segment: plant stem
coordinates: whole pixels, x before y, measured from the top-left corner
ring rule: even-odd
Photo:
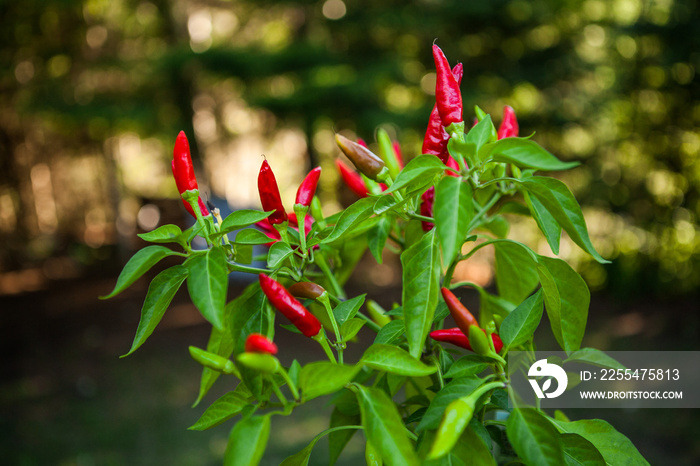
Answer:
[[[317,264],[331,284],[335,295],[341,299],[345,299],[346,297],[344,290],[342,288],[331,271],[327,261],[324,255],[319,252],[315,256],[315,263]]]
[[[297,388],[289,376],[287,372],[284,368],[280,368],[279,372],[278,372],[285,380],[295,400],[299,400],[299,394]]]
[[[331,362],[336,364],[338,363],[328,343],[327,337],[325,335],[325,331],[321,330],[317,335],[312,337],[312,339],[316,340],[322,347],[328,358]]]

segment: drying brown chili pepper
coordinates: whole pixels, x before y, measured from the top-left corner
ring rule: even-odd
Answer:
[[[435,187],[431,187],[423,193],[421,197],[420,213],[422,216],[431,217],[433,216],[433,209],[435,193]],[[422,229],[427,232],[434,228],[434,223],[426,221],[421,221]]]
[[[173,154],[173,159],[171,163],[173,174],[178,191],[181,195],[187,191],[198,190],[198,184],[196,179],[190,151],[189,143],[184,131],[181,131],[176,138]],[[202,215],[207,217],[210,213],[200,196],[198,200],[198,204]],[[182,201],[186,209],[196,219],[196,215],[191,205],[183,197]]]
[[[472,347],[468,337],[457,327],[454,328],[437,330],[430,333],[430,337],[434,340],[453,344],[462,348],[472,351]],[[495,350],[498,354],[503,346],[503,342],[497,334],[494,333],[491,335]]]
[[[448,288],[441,288],[441,292],[449,311],[455,322],[466,336],[469,332],[469,327],[473,325],[478,327],[478,322],[474,316],[471,313]]]
[[[259,279],[262,290],[272,305],[286,317],[290,320],[290,322],[306,336],[311,337],[318,335],[322,328],[320,321],[297,300],[289,292],[283,285],[266,275],[261,273]]]
[[[447,165],[449,154],[447,150],[447,144],[450,137],[443,126],[436,102],[430,116],[428,126],[424,138],[422,149],[422,153],[436,155]],[[460,63],[453,68],[452,73],[459,85],[461,82],[463,74],[463,65]]]
[[[288,290],[294,297],[308,299],[316,299],[322,296],[326,291],[324,288],[317,284],[312,282],[299,282],[290,286]]]
[[[288,218],[281,200],[280,194],[276,180],[267,160],[264,160],[261,166],[258,178],[258,188],[263,211],[274,211],[268,218],[269,223],[273,225],[287,222]]]
[[[246,352],[259,353],[276,354],[278,351],[277,345],[264,336],[258,333],[252,333],[246,339],[244,348]]]
[[[343,162],[337,158],[336,165],[343,181],[358,197],[363,198],[368,196],[369,192],[361,176],[354,171]]]
[[[503,119],[499,127],[498,132],[498,140],[508,137],[517,137],[519,132],[519,127],[515,113],[512,107],[508,106],[505,106],[503,112]]]
[[[316,167],[308,173],[300,185],[297,192],[295,204],[300,206],[309,207],[315,194],[320,176],[321,172],[321,167]]]
[[[336,134],[336,143],[342,151],[355,166],[359,171],[369,178],[375,181],[382,181],[388,174],[388,169],[382,159],[365,147],[339,134]]]
[[[459,85],[443,52],[437,45],[433,44],[432,49],[437,74],[436,85],[436,103],[443,127],[448,127],[454,123],[459,123],[463,121],[462,112],[462,99]]]

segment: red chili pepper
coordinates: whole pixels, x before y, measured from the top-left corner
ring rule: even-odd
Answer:
[[[288,218],[283,206],[276,180],[267,160],[264,160],[260,169],[258,180],[258,188],[262,206],[264,211],[274,211],[268,218],[269,222],[273,225],[285,222]]]
[[[448,61],[443,52],[437,45],[433,44],[432,50],[437,72],[436,89],[436,101],[443,127],[446,127],[454,123],[458,123],[463,121],[462,112],[462,99],[459,84],[453,74]]]
[[[431,217],[433,216],[433,210],[435,187],[431,187],[422,194],[421,198],[420,213],[422,216]],[[434,228],[434,223],[426,221],[421,221],[422,229],[427,232]]]
[[[478,327],[478,322],[474,316],[471,313],[448,288],[441,288],[441,292],[449,311],[458,327],[460,328],[465,335],[468,334],[470,326],[474,325]]]
[[[296,204],[309,207],[315,194],[318,182],[321,172],[321,167],[317,167],[310,171],[299,186],[296,196]]]
[[[377,178],[388,171],[383,160],[375,154],[365,147],[339,134],[336,134],[336,143],[342,151],[361,173],[373,180],[378,181]]]
[[[498,140],[508,137],[517,137],[519,132],[519,128],[516,116],[513,108],[509,106],[504,106],[503,119],[500,126],[498,130]]]
[[[392,144],[393,149],[400,167],[401,169],[405,166],[400,145],[398,141],[393,141]]]
[[[247,338],[245,342],[245,352],[274,354],[272,355],[277,354],[278,350],[277,345],[264,336],[260,334],[256,333],[251,333]]]
[[[428,126],[424,138],[422,149],[422,154],[432,154],[437,156],[447,165],[449,154],[447,150],[447,144],[450,138],[443,125],[436,103],[430,115]],[[460,63],[453,68],[452,74],[460,85],[463,75],[463,65]]]
[[[339,159],[336,159],[336,165],[344,182],[358,197],[363,198],[368,196],[369,192],[361,176],[354,171]]]
[[[368,145],[367,145],[366,141],[363,140],[365,139],[359,138],[358,137],[357,142],[358,144],[367,149],[369,149]]]
[[[265,246],[270,246],[281,239],[281,236],[278,230],[271,225],[267,218],[254,224],[259,227],[272,241],[270,243],[266,243]],[[289,226],[298,231],[298,222],[295,212],[288,213]],[[305,232],[309,233],[314,223],[314,218],[308,214],[305,218]],[[316,244],[314,247],[315,250],[320,247]]]
[[[468,350],[472,351],[472,348],[468,338],[458,327],[453,328],[437,330],[430,333],[431,338],[437,341],[450,343]],[[503,342],[497,334],[494,333],[491,335],[496,353],[499,353],[503,346]]]
[[[178,192],[182,195],[185,191],[192,190],[198,190],[198,186],[191,157],[189,144],[184,131],[181,131],[176,138],[171,165]],[[200,196],[198,200],[200,210],[203,216],[208,216],[210,213]],[[183,199],[181,199],[187,211],[194,217],[196,217],[191,205]]]
[[[312,337],[318,334],[321,330],[321,322],[312,314],[297,300],[289,293],[283,285],[266,275],[261,273],[259,279],[262,290],[274,307],[289,319],[291,323],[301,331],[306,337]]]
[[[447,163],[446,162],[447,167],[456,170],[458,173],[460,169],[457,162],[452,156],[448,156]],[[457,177],[461,176],[458,174],[451,170],[445,170],[445,174],[449,176]]]

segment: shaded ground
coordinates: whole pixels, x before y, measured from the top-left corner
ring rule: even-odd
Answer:
[[[186,431],[210,403],[232,387],[222,378],[199,408],[189,408],[198,391],[200,368],[188,355],[187,345],[205,346],[209,329],[189,303],[186,293],[181,291],[156,332],[140,350],[125,360],[117,357],[128,350],[139,319],[139,310],[148,284],[143,279],[118,298],[99,302],[96,297],[112,289],[114,278],[96,278],[86,281],[55,282],[46,290],[14,296],[0,296],[0,347],[3,359],[0,374],[0,456],[5,464],[32,465],[150,465],[159,464],[184,465],[221,464],[231,422],[205,432]],[[591,319],[586,345],[618,350],[699,350],[700,331],[697,301],[692,297],[664,304],[643,299],[623,304],[609,298],[595,297],[591,307]],[[634,411],[612,410],[566,410],[572,419],[602,417],[631,438],[651,464],[691,465],[700,463],[700,410],[664,410],[649,409]],[[303,448],[315,434],[327,427],[329,412],[325,397],[300,408],[290,418],[274,417],[268,451],[262,464],[278,464],[283,458]],[[283,363],[288,364],[294,356],[304,362],[315,358],[318,352],[317,344],[281,330],[276,339],[282,350]],[[360,464],[364,455],[359,433],[344,454],[341,464]],[[318,442],[310,464],[327,465],[327,441]],[[364,341],[351,347],[347,360],[353,363],[372,336],[363,328]],[[540,348],[553,348],[548,325],[541,326]],[[364,289],[387,305],[392,293]],[[475,296],[467,295],[467,303],[476,308]]]

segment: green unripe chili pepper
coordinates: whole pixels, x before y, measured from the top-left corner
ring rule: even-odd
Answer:
[[[273,374],[278,372],[281,367],[281,365],[278,359],[270,354],[266,353],[252,353],[246,352],[238,355],[236,359],[241,364],[251,369],[264,373]]]
[[[386,311],[377,303],[373,300],[368,300],[366,306],[369,314],[372,319],[380,328],[392,321],[391,317],[386,315]]]
[[[488,339],[486,335],[483,330],[475,326],[469,326],[469,340],[471,345],[474,352],[480,355],[487,355],[492,352],[491,348],[488,342]]]
[[[233,362],[228,359],[218,355],[190,345],[189,351],[193,359],[194,359],[201,364],[206,367],[216,371],[228,374],[234,374],[240,378],[240,376],[233,363]]]

